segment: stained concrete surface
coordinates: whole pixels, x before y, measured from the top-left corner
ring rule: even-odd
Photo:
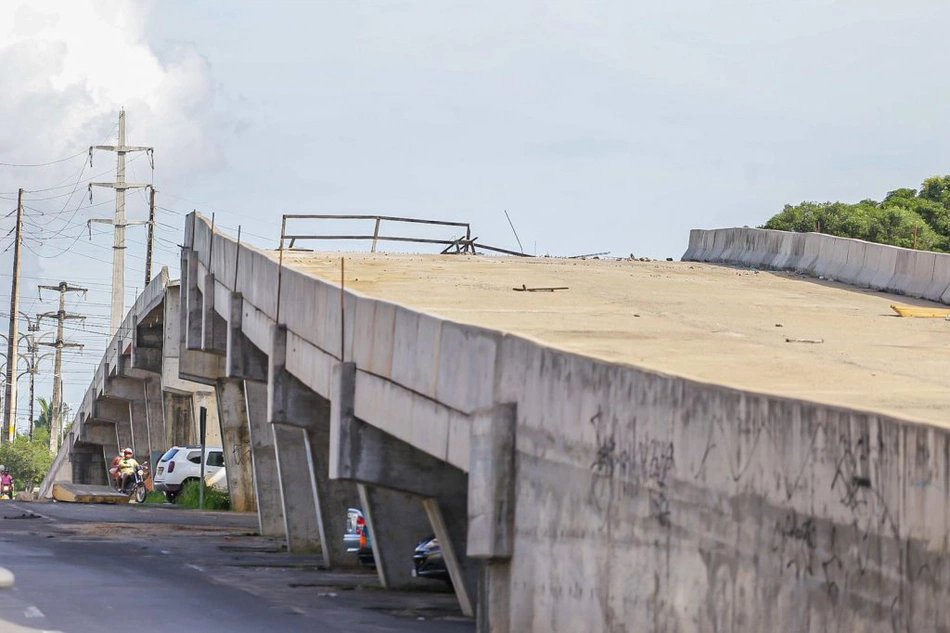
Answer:
[[[889,303],[927,302],[831,283],[819,283],[797,275],[687,262],[655,262],[498,257],[345,253],[345,284],[348,289],[459,322],[516,334],[560,349],[715,384],[885,413],[946,425],[950,401],[950,375],[943,371],[950,347],[949,324],[942,319],[902,319],[894,316]],[[283,264],[339,285],[340,254],[285,252]],[[521,288],[567,286],[568,290],[549,292],[515,292]]]

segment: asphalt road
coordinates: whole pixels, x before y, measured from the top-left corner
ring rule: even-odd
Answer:
[[[365,570],[326,571],[319,555],[286,554],[274,541],[253,535],[257,520],[253,515],[189,511],[170,506],[127,506],[0,502],[0,564],[15,574],[15,587],[0,591],[0,633],[27,631],[60,631],[64,633],[99,633],[116,627],[173,632],[292,633],[297,631],[356,632],[474,632],[474,622],[461,616],[453,595],[437,583],[407,593],[380,590],[375,574]]]

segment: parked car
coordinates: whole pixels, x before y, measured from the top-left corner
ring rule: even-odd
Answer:
[[[159,460],[153,476],[153,488],[164,493],[168,502],[175,502],[184,484],[190,481],[198,481],[200,477],[201,446],[173,446]],[[205,451],[205,485],[227,492],[226,472],[222,447],[206,446]]]
[[[360,563],[369,567],[375,567],[375,560],[370,539],[368,526],[362,513],[359,509],[349,507],[347,515],[347,525],[344,540],[347,552],[356,554]]]
[[[423,577],[450,581],[449,574],[443,558],[441,548],[438,542],[438,539],[433,536],[429,536],[421,541],[416,547],[413,557],[413,564],[412,575],[415,577]]]

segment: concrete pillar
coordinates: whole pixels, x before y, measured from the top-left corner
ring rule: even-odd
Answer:
[[[266,384],[245,380],[244,387],[251,445],[251,453],[260,530],[261,535],[272,537],[286,537],[279,476],[273,431],[267,420],[267,388]]]
[[[192,419],[191,402],[191,396],[180,393],[164,392],[164,416],[166,424],[166,443],[169,447],[186,445],[195,443],[195,436],[194,431],[195,425]]]
[[[147,418],[148,414],[145,402],[144,397],[138,400],[129,401],[129,407],[133,441],[132,447],[136,458],[139,462],[149,459],[151,452],[151,436]]]
[[[228,484],[232,509],[237,511],[252,512],[257,510],[254,487],[254,480],[251,455],[251,443],[247,412],[247,405],[244,389],[244,381],[223,379],[218,381],[216,388],[218,414],[225,458]]]
[[[515,404],[504,404],[480,411],[472,416],[470,443],[470,460],[468,510],[468,532],[467,555],[485,561],[479,581],[479,600],[476,617],[478,633],[508,633],[510,623],[510,561],[513,551],[516,498],[515,441],[517,420]]]
[[[315,551],[321,546],[316,505],[316,490],[313,482],[312,467],[307,439],[303,429],[279,424],[271,424],[277,462],[286,538],[288,551],[295,552]]]
[[[157,463],[158,458],[173,445],[168,444],[167,428],[165,422],[165,417],[161,384],[160,378],[154,377],[143,381],[143,395],[149,435],[151,439],[150,450],[150,458],[153,468]]]
[[[354,565],[359,562],[354,557],[346,555],[344,542],[346,509],[358,504],[359,496],[355,483],[342,480],[329,480],[330,429],[330,402],[306,386],[286,369],[287,329],[279,324],[273,331],[273,345],[268,367],[269,385],[270,420],[272,424],[303,429],[309,464],[309,482],[304,481],[302,471],[298,477],[298,485],[302,487],[309,485],[314,494],[314,507],[317,533],[326,566]],[[284,458],[281,453],[281,468],[283,473]],[[309,521],[309,517],[300,517],[301,521]]]

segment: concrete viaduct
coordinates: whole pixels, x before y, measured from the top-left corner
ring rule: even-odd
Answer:
[[[369,523],[380,580],[387,588],[407,585],[414,543],[431,532],[440,540],[461,608],[485,631],[950,631],[950,449],[948,384],[931,373],[946,350],[933,321],[911,329],[904,319],[881,320],[877,305],[887,299],[783,276],[754,279],[754,271],[676,262],[652,268],[637,281],[620,324],[599,321],[595,303],[613,300],[604,293],[563,295],[562,304],[521,304],[510,309],[499,303],[479,322],[472,296],[448,294],[444,305],[425,287],[452,256],[435,258],[431,269],[395,273],[400,260],[377,254],[339,283],[338,255],[264,252],[229,238],[195,212],[186,220],[179,285],[162,273],[140,296],[105,356],[43,492],[55,481],[105,482],[104,453],[129,442],[141,456],[193,438],[195,412],[200,405],[213,410],[227,458],[233,506],[257,511],[262,534],[284,539],[290,552],[322,549],[328,566],[346,566],[343,535],[347,507],[361,506]],[[817,274],[823,266],[856,285],[891,274],[882,290],[939,299],[936,285],[950,286],[950,269],[907,251],[878,255],[875,244],[751,229],[692,232],[685,259]],[[790,346],[801,339],[776,335],[770,297],[786,303],[785,319],[855,342],[867,331],[869,347]],[[706,274],[721,280],[708,303],[686,303],[682,292],[662,309],[649,302],[675,283],[701,297]],[[578,278],[585,265],[534,260],[518,273]],[[877,327],[905,353],[920,356],[924,371],[874,345]],[[726,300],[744,307],[731,323],[700,321]],[[415,294],[386,295],[386,281],[416,276]],[[507,293],[514,287],[500,258],[485,258]],[[837,306],[826,320],[807,320],[825,301]],[[617,279],[633,275],[627,267],[608,265]],[[505,324],[543,324],[536,333]]]

